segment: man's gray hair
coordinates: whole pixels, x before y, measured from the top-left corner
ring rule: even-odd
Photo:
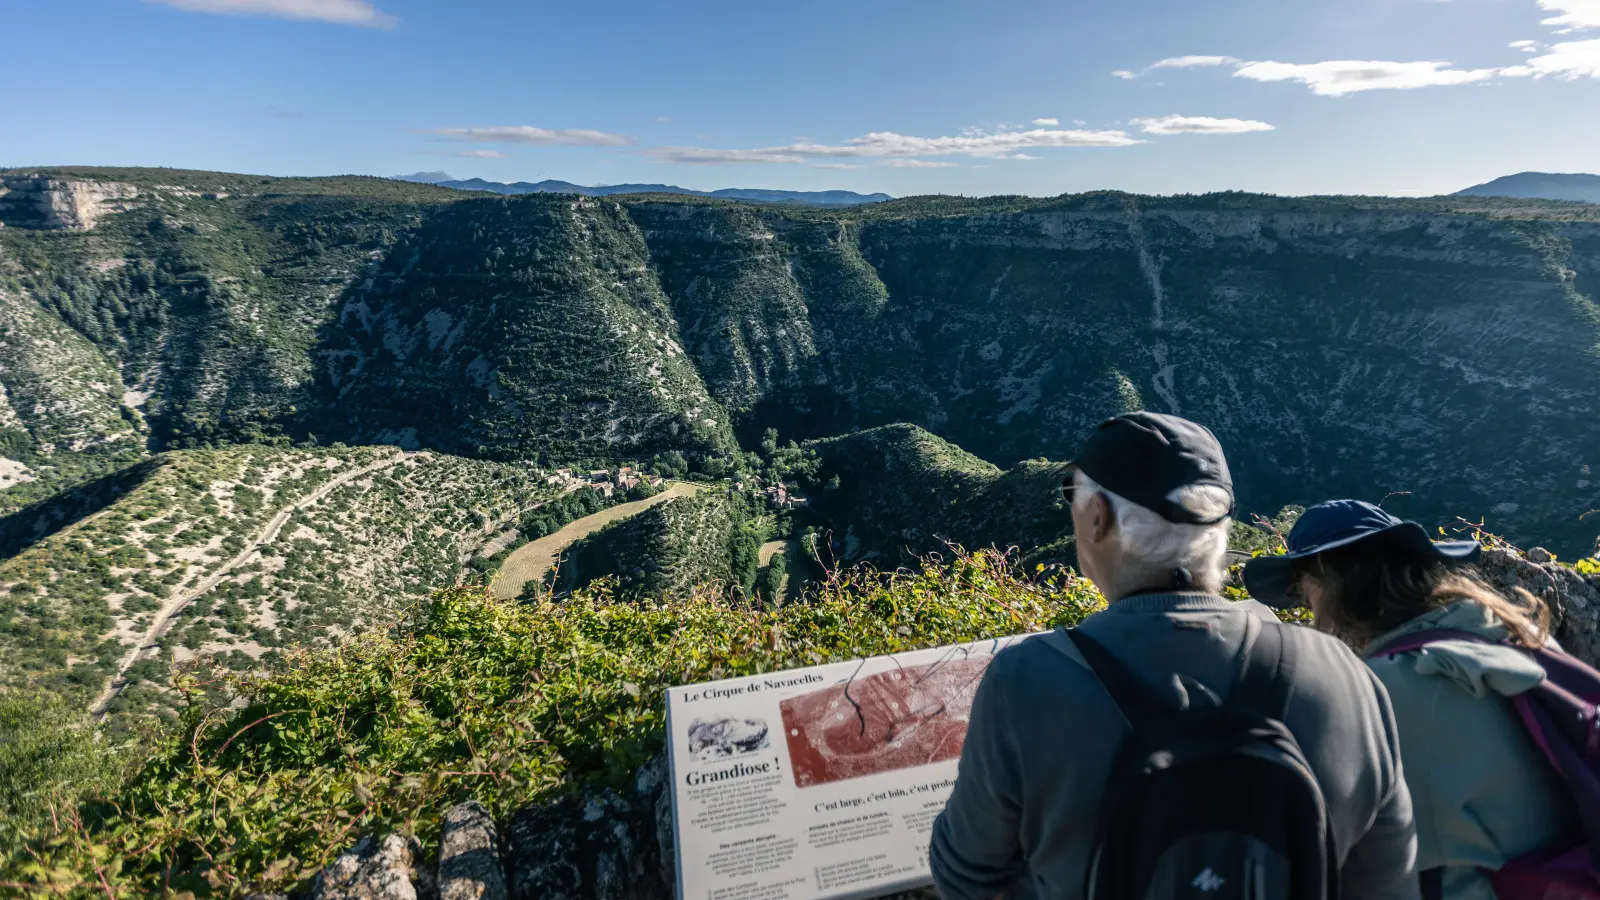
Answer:
[[[1122,567],[1133,570],[1124,574],[1157,578],[1179,566],[1189,572],[1195,588],[1215,593],[1220,591],[1226,576],[1225,560],[1232,519],[1225,518],[1208,525],[1175,523],[1102,487],[1078,469],[1075,475],[1074,504],[1088,504],[1097,493],[1106,496],[1115,520],[1115,538],[1121,551]],[[1205,520],[1225,515],[1233,502],[1224,488],[1210,485],[1185,485],[1169,493],[1167,499]]]

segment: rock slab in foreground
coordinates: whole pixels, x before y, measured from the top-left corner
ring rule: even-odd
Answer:
[[[1553,563],[1535,563],[1532,558],[1550,559],[1548,552],[1535,547],[1526,558],[1513,551],[1502,549],[1486,549],[1478,562],[1490,584],[1504,591],[1519,586],[1546,603],[1551,608],[1553,633],[1566,651],[1592,665],[1600,666],[1600,583],[1600,578],[1584,576],[1573,570]]]
[[[526,807],[516,813],[507,827],[505,868],[511,900],[661,900],[675,896],[671,815],[665,760],[658,758],[640,768],[623,792],[605,787],[550,803]]]
[[[453,806],[444,816],[439,857],[438,894],[440,900],[507,900],[507,890],[497,846],[495,825],[487,809],[474,801]]]
[[[418,900],[418,892],[413,882],[412,868],[420,853],[420,844],[414,836],[391,834],[380,843],[367,835],[318,873],[311,889],[310,900]]]

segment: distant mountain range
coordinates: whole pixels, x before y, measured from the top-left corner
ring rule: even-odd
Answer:
[[[1579,201],[1591,203],[1600,203],[1600,175],[1525,172],[1502,177],[1456,192],[1456,195],[1505,197]]]
[[[660,193],[701,196],[769,203],[821,206],[849,206],[891,200],[891,196],[883,193],[863,194],[850,191],[798,191],[751,189],[724,189],[712,191],[698,191],[667,184],[629,184],[584,186],[558,180],[546,180],[536,183],[520,182],[508,184],[477,179],[457,180],[445,172],[435,171],[393,176],[398,180],[439,185],[455,189],[484,191],[512,195],[535,193],[565,193],[592,196],[645,193]]]

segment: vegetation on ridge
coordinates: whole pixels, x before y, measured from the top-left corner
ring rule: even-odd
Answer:
[[[596,781],[617,783],[664,746],[662,693],[670,686],[1039,630],[1076,621],[1101,605],[1093,586],[1064,569],[1024,574],[999,552],[983,552],[885,577],[866,570],[842,571],[818,587],[816,601],[768,610],[730,605],[722,591],[692,591],[652,605],[617,602],[611,582],[601,581],[558,602],[501,602],[472,587],[442,591],[396,630],[364,632],[336,650],[293,650],[267,673],[192,670],[179,680],[186,702],[180,722],[138,753],[120,756],[122,776],[109,787],[76,795],[67,785],[0,813],[20,823],[0,850],[0,893],[33,897],[150,894],[168,889],[228,897],[302,882],[363,832],[401,829],[417,834],[433,852],[441,813],[453,803],[476,798],[502,819],[515,808]],[[66,765],[119,772],[117,760],[87,746],[83,735],[62,745]],[[0,754],[0,801],[18,774]],[[0,726],[24,731],[37,723],[15,711]]]

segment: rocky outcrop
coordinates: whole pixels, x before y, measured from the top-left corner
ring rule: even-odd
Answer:
[[[458,805],[446,813],[442,828],[438,883],[440,900],[506,900],[507,894],[499,853],[495,825],[487,809],[474,801]]]
[[[1551,611],[1554,634],[1565,650],[1592,665],[1600,666],[1600,576],[1584,576],[1569,568],[1554,564],[1548,551],[1535,547],[1523,555],[1509,549],[1488,549],[1483,555],[1479,565],[1492,585],[1503,590],[1520,586],[1546,603]]]
[[[92,229],[97,219],[106,214],[125,211],[138,196],[138,190],[132,185],[116,182],[101,182],[21,174],[17,175],[0,175],[0,224],[42,228],[52,230],[85,231]]]
[[[655,900],[673,897],[675,884],[672,821],[665,759],[657,759],[640,768],[625,790],[601,789],[549,803],[529,806],[515,813],[507,830],[506,867],[512,900]]]
[[[418,900],[420,894],[413,866],[420,852],[420,845],[416,838],[408,835],[391,834],[380,843],[370,836],[365,837],[322,870],[316,877],[310,892],[310,900]]]

